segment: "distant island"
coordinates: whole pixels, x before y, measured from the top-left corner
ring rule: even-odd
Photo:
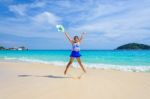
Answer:
[[[127,44],[117,47],[116,50],[150,50],[150,46],[148,45],[135,43],[131,43]]]
[[[6,47],[0,46],[0,50],[27,50],[29,49],[23,46],[19,47],[17,47],[5,48]]]

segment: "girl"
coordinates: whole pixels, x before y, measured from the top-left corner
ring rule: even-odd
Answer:
[[[70,56],[70,60],[67,65],[65,70],[64,73],[66,75],[68,69],[73,62],[73,61],[76,57],[77,61],[84,72],[86,73],[86,71],[83,66],[81,62],[80,57],[81,56],[79,52],[80,51],[80,47],[79,46],[83,38],[83,35],[86,33],[82,33],[81,37],[79,38],[78,36],[74,36],[74,40],[73,38],[72,40],[66,32],[64,32],[66,36],[72,45],[72,51]]]

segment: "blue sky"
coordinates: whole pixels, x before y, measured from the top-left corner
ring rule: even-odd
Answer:
[[[81,46],[82,49],[113,49],[120,45],[127,43],[135,42],[139,43],[150,44],[150,0],[0,0],[0,45],[7,47],[21,46],[23,45],[31,49],[70,49],[71,47],[68,41],[65,37],[63,33],[57,32],[56,27],[55,29],[56,24],[63,24],[66,30],[72,38],[75,35],[79,35],[83,32],[87,32]]]

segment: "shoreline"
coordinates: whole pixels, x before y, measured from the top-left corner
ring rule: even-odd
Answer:
[[[122,71],[129,72],[145,72],[150,73],[150,66],[138,66],[122,65],[117,65],[105,64],[101,64],[95,63],[97,64],[92,63],[88,63],[87,65],[87,63],[83,63],[86,68],[93,69],[97,69],[112,70]],[[67,62],[57,61],[53,61],[49,62],[38,60],[29,60],[31,59],[27,60],[22,60],[14,59],[10,58],[12,59],[4,59],[0,60],[0,62],[12,62],[16,63],[14,62],[28,63],[32,63],[43,64],[57,66],[63,67],[66,66]],[[75,68],[79,68],[79,66],[77,62],[76,62],[71,65]]]

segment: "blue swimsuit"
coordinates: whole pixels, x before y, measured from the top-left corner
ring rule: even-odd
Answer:
[[[72,51],[70,57],[77,58],[81,56],[79,52],[80,52],[80,48],[79,43],[73,43],[72,47]]]

